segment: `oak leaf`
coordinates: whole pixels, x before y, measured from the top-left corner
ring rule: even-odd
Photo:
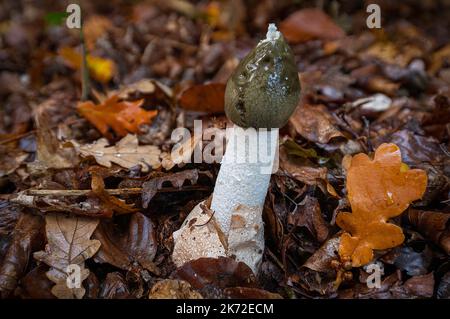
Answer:
[[[159,159],[160,151],[158,147],[151,145],[138,146],[138,138],[134,135],[129,134],[112,146],[107,147],[109,143],[104,137],[91,144],[84,145],[80,145],[76,142],[72,140],[71,142],[74,146],[77,153],[84,157],[93,156],[98,164],[107,167],[111,167],[113,163],[117,164],[122,167],[129,169],[140,164],[142,172],[146,172],[149,170],[148,166],[155,168],[160,167],[160,161]]]
[[[386,221],[389,219],[400,215],[409,205],[413,201],[422,197],[425,191],[427,183],[427,176],[424,170],[416,169],[410,169],[402,162],[400,149],[394,144],[383,144],[378,147],[372,160],[365,154],[357,154],[351,160],[347,175],[346,185],[348,193],[348,198],[352,208],[352,213],[344,212],[338,214],[336,220],[337,225],[345,230],[340,239],[339,255],[344,259],[350,259],[354,268],[369,263],[373,257],[373,249],[386,249],[394,247],[404,242],[404,236],[401,228]]]
[[[138,133],[140,125],[150,123],[152,119],[156,116],[157,112],[156,110],[150,111],[145,110],[139,107],[143,104],[143,100],[133,101],[119,101],[118,95],[113,95],[100,104],[96,105],[90,101],[83,102],[78,104],[77,108],[81,115],[94,125],[105,137],[112,137],[108,131],[110,126],[119,137],[124,137],[128,133]]]
[[[56,284],[51,291],[57,297],[63,299],[80,299],[85,295],[85,290],[82,285],[77,288],[77,284],[72,286],[67,284],[68,280],[69,265],[75,269],[77,265],[79,268],[80,282],[84,281],[89,275],[89,270],[85,268],[84,261],[91,257],[96,253],[100,246],[100,241],[89,239],[99,223],[98,219],[78,217],[70,217],[60,214],[49,214],[45,216],[47,244],[45,250],[34,253],[34,258],[50,266],[50,270],[46,274],[49,279]]]

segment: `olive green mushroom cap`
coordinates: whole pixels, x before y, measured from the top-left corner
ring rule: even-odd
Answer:
[[[227,116],[234,124],[246,128],[250,127],[257,128],[279,128],[285,125],[297,106],[300,96],[300,85],[297,70],[292,51],[282,35],[276,28],[274,24],[270,24],[268,30],[266,39],[262,40],[239,64],[227,83],[225,95],[225,112]]]

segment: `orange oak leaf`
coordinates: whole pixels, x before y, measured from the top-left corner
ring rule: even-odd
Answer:
[[[82,102],[78,104],[77,108],[81,115],[94,125],[105,137],[110,138],[111,136],[108,128],[112,128],[119,137],[123,137],[129,133],[138,133],[140,125],[148,123],[157,115],[157,110],[149,111],[145,110],[140,107],[143,103],[143,100],[131,101],[119,101],[118,96],[117,95],[113,95],[97,106],[91,101]]]
[[[339,253],[341,259],[351,260],[353,268],[368,264],[373,258],[373,250],[391,248],[401,244],[404,240],[402,229],[398,226],[387,222],[388,219],[400,215],[409,205],[413,201],[422,197],[425,191],[427,183],[427,176],[425,171],[418,169],[409,169],[407,165],[402,163],[400,149],[394,144],[383,144],[378,147],[372,160],[365,154],[357,154],[351,160],[347,175],[346,185],[348,193],[348,197],[353,213],[343,212],[337,215],[336,222],[345,232],[341,235]]]

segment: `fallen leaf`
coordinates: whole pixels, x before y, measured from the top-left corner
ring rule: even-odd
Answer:
[[[196,111],[214,113],[224,112],[224,104],[225,84],[221,83],[209,83],[207,84],[195,85],[189,88],[182,92],[178,99],[178,102],[181,108],[191,111]]]
[[[181,188],[186,180],[189,180],[192,185],[196,184],[198,179],[199,173],[197,169],[193,169],[191,170],[187,170],[174,173],[151,179],[150,181],[143,183],[141,197],[142,195],[142,204],[143,208],[147,208],[149,203],[159,189],[160,190],[165,182],[170,182],[174,188]]]
[[[340,240],[339,237],[333,237],[329,239],[302,265],[297,274],[291,276],[291,280],[299,285],[308,291],[316,292],[322,295],[332,295],[338,288],[335,283],[336,279],[336,270],[330,266],[331,262],[338,259],[339,257],[338,253]]]
[[[450,213],[444,213],[432,211],[425,211],[413,209],[410,209],[407,214],[410,223],[416,227],[418,231],[438,245],[448,254],[450,254]]]
[[[99,82],[106,83],[110,81],[116,72],[116,65],[112,60],[94,56],[87,54],[86,58],[87,64],[89,71],[93,78],[99,81]],[[62,57],[69,67],[78,70],[82,69],[82,55],[77,52],[72,48],[68,47],[63,47],[58,50],[58,54]]]
[[[123,275],[118,272],[114,272],[112,273],[108,273],[105,280],[103,282],[99,294],[99,298],[104,299],[127,299],[132,298],[129,288]]]
[[[139,107],[143,104],[143,100],[129,102],[127,101],[119,101],[118,95],[114,95],[105,100],[102,104],[96,105],[90,101],[82,102],[77,105],[77,108],[81,115],[94,125],[104,136],[111,137],[111,135],[108,131],[111,127],[118,136],[122,137],[130,133],[138,133],[140,125],[148,123],[156,116],[157,111],[147,111]]]
[[[441,279],[440,283],[437,290],[437,298],[440,299],[450,299],[450,271],[448,271]]]
[[[297,205],[295,211],[289,214],[288,213],[287,223],[296,227],[306,227],[308,230],[319,243],[323,243],[327,239],[329,232],[328,225],[324,219],[322,215],[319,203],[317,199],[313,197],[307,195],[302,202]]]
[[[433,296],[434,286],[434,277],[432,273],[425,275],[411,277],[411,278],[402,283],[399,279],[397,273],[393,273],[393,274],[383,279],[379,288],[369,288],[366,283],[362,284],[357,284],[354,288],[339,291],[339,298],[347,299],[351,298],[352,299],[407,299],[430,298]]]
[[[11,205],[11,203],[7,201],[0,201],[0,236],[7,236],[12,233],[13,230],[17,223],[17,222],[21,215],[20,211],[16,205]]]
[[[326,14],[322,10],[313,8],[307,8],[294,12],[280,23],[280,30],[288,41],[294,43],[298,43],[308,41],[314,39],[334,40],[345,36],[344,31]]]
[[[13,203],[40,210],[42,212],[70,212],[76,215],[92,217],[104,217],[108,218],[112,217],[112,212],[104,207],[97,198],[88,198],[80,202],[79,197],[68,198],[60,196],[37,196],[27,195],[25,190],[24,192],[20,192],[11,197],[10,200]]]
[[[6,145],[0,145],[0,177],[8,175],[12,173],[27,159],[29,155],[21,150],[17,148],[13,148]]]
[[[397,255],[394,261],[395,266],[399,269],[406,271],[408,275],[413,276],[423,275],[429,272],[427,270],[430,265],[432,257],[429,249],[426,249],[422,252],[417,252],[410,247],[399,247],[396,252]]]
[[[295,158],[295,156],[288,156],[286,147],[282,145],[279,152],[280,158],[280,169],[285,172],[290,176],[294,178],[299,181],[308,185],[317,185],[324,193],[328,193],[335,197],[339,197],[332,185],[328,182],[327,175],[328,169],[325,167],[315,165],[309,161],[301,158]]]
[[[290,122],[298,133],[306,139],[313,142],[318,143],[326,144],[332,139],[338,137],[343,137],[343,135],[333,124],[332,117],[323,105],[317,105],[303,104],[305,105],[298,106],[294,113],[290,118]]]
[[[0,295],[3,299],[10,294],[16,287],[19,281],[25,274],[26,269],[30,261],[32,251],[40,248],[43,241],[43,222],[41,217],[25,213],[22,213],[12,233],[12,239],[0,264]]]
[[[49,214],[45,216],[47,244],[44,251],[34,252],[34,258],[50,266],[50,270],[46,273],[48,278],[56,284],[52,287],[52,292],[56,297],[64,299],[80,299],[85,295],[85,290],[82,286],[79,288],[69,288],[67,284],[68,270],[68,265],[76,265],[80,267],[81,282],[85,280],[89,274],[89,270],[85,268],[84,262],[95,254],[100,246],[99,240],[91,240],[90,238],[98,224],[98,219],[78,217],[70,217],[60,214]]]
[[[336,221],[337,225],[346,231],[341,237],[339,253],[343,260],[349,258],[352,262],[353,267],[358,267],[369,263],[373,257],[373,249],[385,249],[394,247],[404,242],[404,236],[401,228],[386,221],[389,219],[400,215],[409,205],[413,201],[422,197],[425,191],[427,182],[427,175],[423,170],[415,169],[410,169],[402,163],[400,149],[394,144],[382,144],[377,148],[372,161],[366,154],[360,153],[353,157],[347,173],[346,185],[350,204],[352,208],[352,213],[342,212],[337,215]]]
[[[90,167],[91,177],[91,186],[93,194],[98,197],[107,210],[116,212],[117,215],[133,213],[137,211],[137,209],[131,205],[128,204],[124,201],[107,193],[105,190],[105,185],[102,176],[95,171],[95,167]]]
[[[226,298],[233,299],[283,299],[279,294],[270,292],[262,289],[245,287],[232,287],[224,289],[224,294]]]
[[[244,287],[256,287],[256,278],[250,268],[246,264],[239,262],[227,257],[220,257],[218,258],[201,258],[186,263],[182,266],[176,269],[172,275],[172,278],[184,280],[190,283],[193,288],[200,289],[210,286],[221,288],[241,286]]]
[[[29,272],[20,280],[20,284],[15,292],[20,298],[27,299],[56,299],[56,297],[51,293],[51,289],[54,284],[46,277],[47,265],[41,264]]]
[[[122,167],[130,169],[138,165],[141,167],[142,172],[148,172],[149,166],[153,168],[158,168],[160,165],[160,158],[159,160],[160,151],[158,147],[151,145],[146,145],[142,146],[138,145],[138,140],[136,135],[128,134],[114,145],[108,147],[109,143],[104,137],[91,144],[81,145],[72,140],[71,142],[74,146],[77,153],[84,157],[89,156],[93,156],[98,164],[107,167],[111,167],[113,163],[120,165]]]
[[[191,285],[188,282],[181,280],[165,279],[155,284],[152,288],[149,294],[149,299],[203,299],[202,295],[198,292],[192,289]]]
[[[111,91],[107,93],[109,97],[116,95],[118,96],[120,100],[135,101],[133,100],[143,99],[146,101],[146,105],[160,105],[160,104],[169,106],[172,104],[173,94],[172,89],[163,84],[156,80],[152,79],[142,79],[138,81],[128,85],[122,87],[116,91]]]
[[[89,50],[94,50],[96,41],[104,35],[113,26],[111,22],[107,17],[98,15],[92,15],[87,18],[86,21],[83,21],[83,30],[84,36],[86,43],[86,45]]]
[[[78,163],[78,158],[75,154],[73,148],[69,147],[64,147],[62,143],[57,139],[56,134],[51,130],[50,109],[58,107],[56,99],[49,99],[37,106],[35,113],[35,121],[37,128],[37,134],[36,138],[37,146],[37,156],[36,160],[28,165],[31,168],[39,170],[46,170],[49,168],[55,168],[57,169],[74,167]]]
[[[153,262],[157,249],[156,235],[152,220],[139,212],[137,212],[131,215],[128,225],[128,230],[124,232],[110,221],[102,220],[100,224],[93,234],[93,238],[97,239],[101,244],[100,248],[94,258],[97,263],[107,263],[124,270],[130,270],[137,263],[142,269],[146,269],[153,273],[158,272]]]

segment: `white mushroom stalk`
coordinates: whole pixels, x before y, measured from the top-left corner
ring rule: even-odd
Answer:
[[[173,234],[174,248],[172,258],[176,265],[180,266],[186,262],[203,257],[212,257],[227,256],[246,263],[256,274],[261,263],[264,250],[264,227],[262,217],[264,203],[272,173],[278,169],[278,150],[279,128],[285,124],[297,105],[299,99],[300,89],[296,67],[291,50],[273,23],[268,28],[266,39],[262,40],[250,54],[244,58],[228,81],[225,96],[225,111],[229,119],[236,125],[227,131],[227,147],[216,182],[210,209],[203,209],[200,204],[192,210],[180,229]]]

